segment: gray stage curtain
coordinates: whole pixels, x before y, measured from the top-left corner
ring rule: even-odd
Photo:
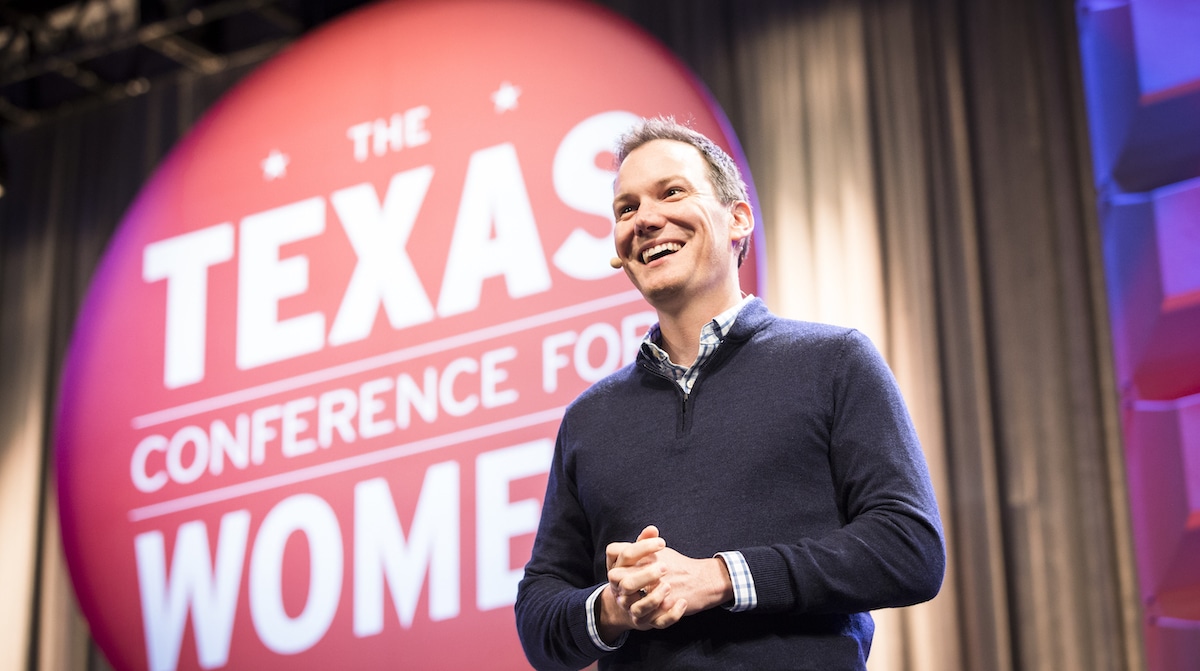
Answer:
[[[765,229],[766,300],[778,314],[858,326],[878,343],[901,382],[926,450],[947,529],[950,569],[941,594],[927,605],[877,613],[879,631],[871,662],[872,671],[1143,669],[1143,659],[1117,410],[1114,393],[1072,6],[1068,0],[972,0],[656,1],[613,0],[603,3],[639,23],[670,46],[712,89],[743,143],[760,198],[759,224]],[[145,178],[190,124],[249,67],[203,77],[188,75],[156,84],[144,97],[90,107],[34,127],[5,129],[2,138],[13,186],[0,201],[0,576],[0,668],[105,669],[74,603],[59,546],[49,435],[59,370],[74,314],[104,244]]]

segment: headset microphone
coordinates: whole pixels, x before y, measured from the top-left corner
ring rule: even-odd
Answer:
[[[612,268],[617,269],[621,268],[623,265],[623,261],[618,257],[612,257],[610,260],[610,264]]]

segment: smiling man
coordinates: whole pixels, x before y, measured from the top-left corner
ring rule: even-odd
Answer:
[[[515,606],[519,634],[529,661],[538,669],[579,669],[599,659],[600,669],[864,669],[874,629],[869,610],[908,605],[934,597],[945,573],[945,554],[940,519],[922,452],[894,378],[871,342],[855,330],[781,319],[738,287],[738,269],[755,223],[743,181],[732,158],[705,137],[669,119],[651,119],[620,138],[614,197],[616,264],[659,314],[635,362],[590,387],[568,408],[559,431],[538,533]]]

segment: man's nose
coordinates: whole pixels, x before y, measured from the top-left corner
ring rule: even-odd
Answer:
[[[639,206],[634,216],[633,221],[635,233],[640,236],[644,236],[660,229],[665,225],[666,221],[662,211],[656,204],[650,203],[646,203]]]

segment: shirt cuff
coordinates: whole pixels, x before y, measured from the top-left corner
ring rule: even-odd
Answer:
[[[593,644],[602,651],[609,652],[615,651],[623,645],[628,635],[628,632],[623,632],[613,646],[606,644],[599,635],[596,613],[596,602],[602,591],[608,587],[607,583],[597,588],[588,598],[586,602],[586,621],[588,633]]]
[[[733,602],[721,606],[731,612],[741,612],[753,609],[757,606],[758,601],[753,578],[748,565],[742,553],[738,551],[719,552],[715,556],[723,559],[728,570],[732,583],[734,594]]]

